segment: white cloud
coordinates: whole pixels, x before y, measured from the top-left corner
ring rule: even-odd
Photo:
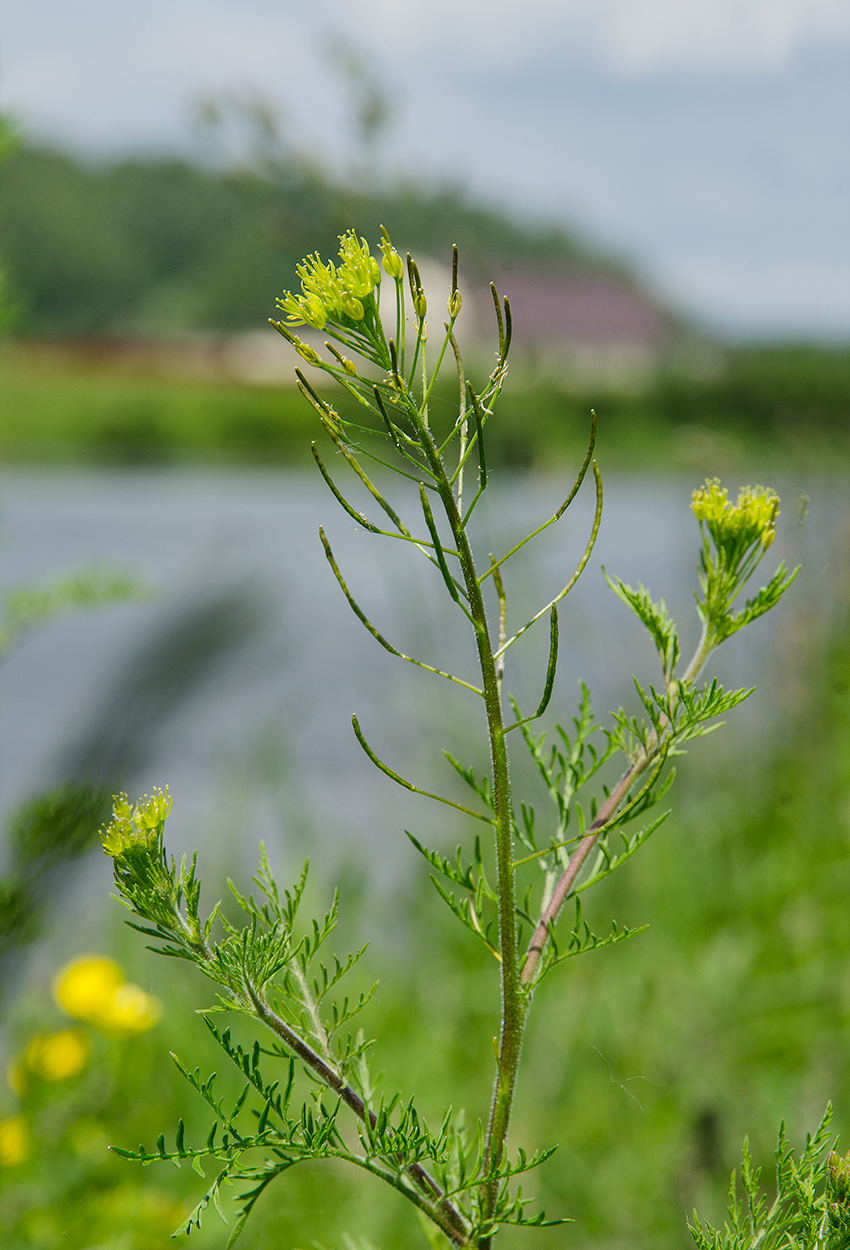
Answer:
[[[498,60],[503,66],[558,48],[568,56],[576,52],[590,53],[612,71],[632,75],[668,70],[757,70],[781,68],[802,46],[850,41],[850,9],[845,0],[522,0],[387,0],[351,0],[346,6],[352,30],[368,31],[378,47],[401,47],[415,61],[424,44],[431,54],[442,52],[452,60],[459,54],[476,62]],[[343,9],[334,3],[328,6],[342,15]]]

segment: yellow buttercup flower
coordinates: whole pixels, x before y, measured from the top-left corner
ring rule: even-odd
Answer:
[[[21,1115],[0,1120],[0,1166],[11,1167],[23,1162],[29,1152],[29,1133],[25,1120]]]
[[[35,1074],[49,1081],[59,1081],[78,1075],[84,1068],[90,1054],[90,1045],[87,1037],[79,1030],[63,1030],[52,1033],[40,1033],[32,1037],[25,1048],[23,1057],[26,1067]]]
[[[53,996],[58,1005],[70,1016],[85,1020],[93,1020],[111,1004],[116,992],[124,981],[124,973],[119,964],[113,960],[97,954],[84,954],[73,960],[60,969],[53,981]]]

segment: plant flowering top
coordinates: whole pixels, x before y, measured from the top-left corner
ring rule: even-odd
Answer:
[[[102,831],[101,839],[105,853],[115,859],[134,850],[145,850],[155,848],[160,842],[165,821],[171,809],[172,801],[167,787],[163,790],[155,789],[152,796],[141,799],[135,806],[131,806],[125,793],[115,797],[112,823]]]
[[[307,257],[297,266],[302,288],[300,296],[287,291],[275,303],[286,313],[289,326],[306,324],[321,331],[329,321],[348,329],[365,319],[367,302],[375,303],[375,292],[381,281],[380,268],[364,238],[358,239],[353,229],[340,236],[339,265],[331,261],[324,263],[316,253]]]
[[[704,486],[694,491],[691,507],[698,520],[706,525],[718,550],[744,552],[758,542],[765,550],[774,541],[779,510],[779,497],[771,488],[744,486],[740,488],[736,505],[729,503],[727,489],[722,487],[718,478],[707,480]]]
[[[405,263],[382,226],[380,261],[371,253],[368,243],[351,229],[339,237],[338,261],[323,261],[317,253],[309,255],[296,266],[301,283],[301,292],[285,291],[275,302],[285,315],[283,320],[270,319],[272,326],[288,340],[307,363],[330,374],[351,393],[352,377],[371,397],[375,382],[358,377],[357,366],[330,343],[325,344],[335,361],[324,360],[314,347],[298,338],[292,329],[302,325],[327,332],[328,336],[375,365],[392,380],[387,383],[393,391],[399,389],[404,371],[406,322],[404,280],[407,275],[416,338],[411,365],[423,367],[427,304],[418,268],[408,253]],[[395,300],[395,332],[388,341],[380,315],[382,269],[393,281]],[[449,308],[449,334],[462,304],[456,284],[456,254]],[[316,403],[316,397],[299,374],[299,385],[311,403]],[[450,341],[446,337],[443,352]]]
[[[768,584],[738,612],[733,611],[733,601],[774,540],[780,500],[774,490],[758,486],[742,486],[734,505],[728,500],[728,490],[715,478],[706,480],[705,485],[694,491],[691,507],[703,530],[703,549],[700,556],[702,600],[698,599],[698,608],[706,626],[706,642],[715,646],[743,626],[761,615],[776,603],[796,574],[787,572],[784,560]]]

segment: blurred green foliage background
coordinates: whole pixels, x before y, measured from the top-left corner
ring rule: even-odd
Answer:
[[[795,675],[782,728],[747,752],[733,726],[683,762],[671,819],[627,869],[600,888],[586,914],[598,932],[611,920],[651,928],[621,949],[594,953],[565,968],[540,994],[528,1039],[514,1131],[516,1145],[562,1144],[532,1183],[549,1213],[570,1215],[576,1223],[533,1235],[540,1250],[568,1246],[591,1250],[682,1250],[690,1243],[684,1221],[692,1207],[716,1220],[745,1132],[768,1177],[776,1129],[784,1117],[793,1141],[815,1126],[828,1099],[834,1099],[839,1129],[850,1114],[850,930],[847,901],[850,890],[850,613],[844,586],[833,630],[812,619],[799,603],[786,619],[782,655]],[[9,1250],[105,1247],[132,1250],[158,1246],[203,1191],[199,1176],[164,1165],[146,1172],[105,1153],[106,1143],[152,1146],[160,1131],[185,1118],[188,1144],[207,1134],[209,1114],[163,1057],[169,1049],[219,1075],[222,1089],[236,1094],[240,1083],[189,1008],[211,1001],[193,970],[145,955],[130,932],[112,937],[121,959],[164,1000],[163,1020],[153,1031],[122,1040],[97,1037],[88,1069],[71,1080],[38,1086],[23,1109],[35,1136],[26,1160],[1,1170],[0,1217]],[[341,866],[343,925],[336,948],[373,936],[361,975],[365,986],[377,974],[383,979],[365,1023],[380,1040],[375,1059],[388,1090],[418,1088],[424,1111],[436,1121],[446,1103],[466,1107],[471,1122],[487,1113],[488,1085],[479,1065],[494,1032],[495,969],[457,927],[419,869],[398,899],[393,920],[376,915],[363,864]],[[246,1249],[367,1246],[397,1250],[425,1242],[405,1205],[368,1178],[310,1165],[293,1172],[265,1195],[243,1234]],[[61,1027],[43,965],[17,1002],[10,1037],[18,1051],[37,1029]],[[215,1212],[207,1211],[197,1245],[222,1246],[226,1237]],[[314,878],[310,889],[317,909],[327,902],[332,883]],[[505,1233],[506,1250],[530,1244]],[[61,962],[61,939],[50,946]]]
[[[716,1222],[744,1133],[766,1165],[781,1117],[795,1140],[817,1124],[828,1097],[835,1100],[839,1127],[850,1115],[850,617],[845,586],[829,632],[797,610],[786,621],[794,683],[782,729],[750,751],[719,735],[682,768],[673,817],[641,856],[598,892],[587,915],[598,932],[610,919],[651,929],[622,949],[588,956],[546,985],[529,1035],[514,1133],[517,1145],[562,1144],[535,1181],[548,1213],[572,1215],[574,1225],[534,1236],[539,1250],[676,1250],[689,1244],[684,1218],[693,1204]],[[337,234],[352,225],[371,237],[382,220],[404,246],[438,256],[456,241],[472,274],[508,261],[622,274],[623,268],[561,232],[527,229],[449,189],[429,194],[412,185],[381,194],[335,184],[297,155],[274,152],[241,168],[223,170],[176,160],[127,161],[98,167],[23,145],[0,171],[0,244],[16,335],[0,345],[0,462],[18,464],[298,463],[307,457],[313,413],[292,388],[165,376],[146,367],[116,368],[111,356],[67,350],[68,340],[227,334],[262,325],[305,251],[333,252]],[[24,1116],[30,1138],[23,1154],[0,1165],[0,1220],[4,1250],[157,1250],[201,1194],[201,1180],[188,1168],[143,1171],[106,1153],[106,1144],[151,1146],[162,1129],[184,1117],[189,1141],[208,1129],[206,1114],[164,1055],[170,1049],[212,1071],[224,1061],[191,1008],[210,1001],[191,973],[159,962],[154,975],[164,1019],[147,1034],[121,1039],[93,1033],[86,1069],[64,1080],[33,1082],[23,1098],[7,1087],[0,1096],[0,1120]],[[850,445],[850,350],[842,346],[768,345],[722,347],[722,366],[706,375],[665,364],[645,387],[609,394],[529,381],[506,392],[491,446],[495,462],[522,467],[556,467],[585,442],[588,408],[597,408],[607,464],[635,470],[685,468],[699,472],[846,467]],[[490,1076],[478,1070],[494,1031],[495,972],[456,928],[420,871],[400,901],[393,931],[382,922],[363,973],[383,976],[369,1015],[388,1089],[418,1088],[434,1121],[448,1102],[466,1106],[471,1121],[486,1115]],[[425,1242],[407,1210],[366,1178],[311,1165],[266,1194],[244,1233],[245,1250],[351,1250],[401,1250]],[[65,935],[53,935],[22,992],[6,998],[5,1044],[13,1059],[36,1032],[66,1024],[49,997],[49,975],[65,958]],[[347,865],[340,947],[374,934],[377,922],[361,868]],[[155,962],[116,922],[111,940],[135,979],[147,985]],[[214,1211],[193,1241],[203,1250],[227,1240]],[[328,900],[331,882],[313,881],[318,907]],[[222,1086],[237,1090],[237,1074],[220,1071]]]
[[[470,199],[461,189],[403,185],[380,190],[335,181],[275,139],[235,167],[159,158],[90,166],[64,153],[20,145],[0,170],[0,244],[15,340],[2,345],[0,356],[0,461],[134,464],[197,461],[256,463],[298,462],[306,456],[310,417],[293,388],[198,375],[125,351],[132,339],[214,344],[235,333],[265,328],[276,294],[296,281],[295,265],[309,250],[334,255],[337,235],[352,225],[371,239],[382,221],[400,244],[420,256],[448,259],[453,241],[459,245],[464,275],[483,290],[492,275],[514,266],[637,282],[626,265],[560,230],[529,226]],[[840,345],[719,345],[671,316],[671,346],[644,383],[617,388],[566,380],[539,382],[527,370],[512,379],[492,453],[504,464],[545,466],[562,461],[584,442],[589,407],[598,410],[609,456],[621,465],[726,469],[755,456],[763,464],[846,460],[850,444],[850,349]]]

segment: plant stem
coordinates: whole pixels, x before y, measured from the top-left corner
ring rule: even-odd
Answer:
[[[502,1021],[495,1082],[482,1169],[484,1176],[489,1176],[503,1156],[513,1102],[528,1000],[521,983],[517,945],[515,873],[513,862],[511,791],[505,733],[501,703],[501,681],[493,651],[482,592],[467,534],[446,472],[429,431],[422,421],[417,419],[416,424],[454,540],[468,597],[469,613],[474,626],[483,688],[491,753],[499,909],[499,940],[501,960]],[[484,1215],[491,1215],[495,1206],[497,1181],[488,1181],[484,1204]],[[479,1242],[481,1250],[487,1250],[493,1238],[488,1236]]]
[[[264,1024],[351,1109],[360,1120],[374,1128],[378,1118],[367,1106],[364,1100],[341,1075],[330,1055],[325,1032],[303,974],[296,964],[296,972],[322,1045],[328,1056],[326,1060],[278,1016],[246,977],[241,996],[245,1005]],[[405,1170],[430,1201],[427,1212],[455,1246],[464,1247],[470,1245],[464,1217],[446,1196],[440,1187],[420,1164],[414,1163]],[[213,953],[201,932],[194,934],[180,910],[175,908],[174,915],[190,943],[202,959],[209,962],[213,957]]]
[[[335,1092],[360,1120],[374,1128],[378,1118],[366,1105],[363,1099],[342,1077],[336,1069],[329,1064],[275,1013],[253,988],[249,986],[250,1003],[257,1018],[281,1039],[287,1047],[331,1089]],[[440,1187],[420,1164],[414,1163],[405,1169],[417,1186],[434,1203],[427,1213],[456,1246],[464,1247],[470,1245],[464,1218],[445,1195]]]
[[[538,964],[551,933],[551,928],[567,898],[577,877],[601,830],[611,819],[635,780],[646,768],[657,751],[660,744],[656,743],[654,750],[642,753],[620,779],[570,858],[569,864],[558,881],[536,927],[527,951],[521,974],[522,983],[528,987],[533,983]]]

